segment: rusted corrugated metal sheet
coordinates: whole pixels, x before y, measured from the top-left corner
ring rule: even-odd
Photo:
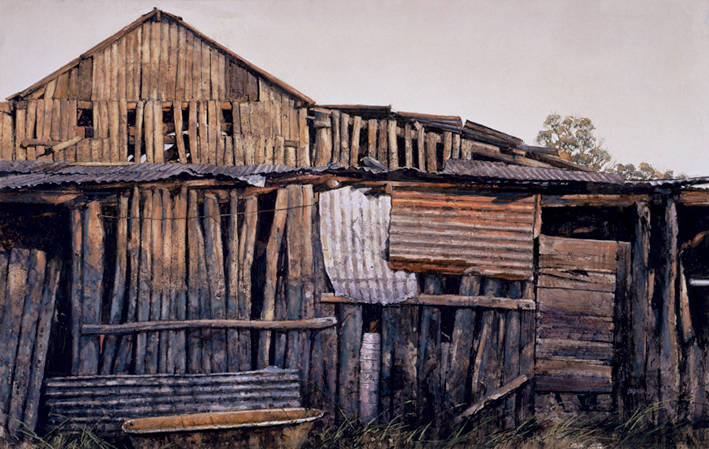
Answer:
[[[581,182],[587,183],[624,184],[624,178],[619,174],[600,172],[589,172],[569,170],[557,168],[549,168],[531,167],[507,164],[499,162],[494,162],[475,160],[450,159],[446,163],[443,173],[462,176],[482,177],[487,178],[513,180],[544,181]]]
[[[414,273],[392,270],[388,265],[386,257],[391,201],[389,196],[367,196],[362,189],[344,188],[321,193],[319,201],[321,237],[326,270],[336,294],[371,303],[388,303],[399,302],[418,294],[418,286]]]
[[[301,405],[299,378],[296,370],[285,370],[271,367],[260,371],[225,374],[157,375],[134,375],[49,378],[45,383],[44,404],[49,413],[48,427],[53,428],[62,424],[62,431],[80,430],[82,426],[103,433],[117,433],[125,419],[191,413],[287,407],[296,407]]]
[[[424,271],[432,269],[459,274],[466,271],[485,275],[515,279],[531,279],[533,270],[533,239],[536,205],[536,195],[522,194],[490,194],[462,195],[441,193],[395,190],[392,195],[389,255],[391,267]]]

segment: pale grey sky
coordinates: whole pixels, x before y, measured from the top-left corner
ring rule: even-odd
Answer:
[[[394,109],[456,115],[505,131],[532,143],[548,112],[586,115],[594,121],[607,149],[621,162],[649,161],[661,168],[669,168],[692,175],[709,175],[709,0],[547,0],[445,1],[399,0],[317,1],[195,0],[111,1],[81,0],[25,1],[0,0],[0,98],[19,91],[62,65],[155,6],[178,15],[198,29],[321,103],[393,104]]]

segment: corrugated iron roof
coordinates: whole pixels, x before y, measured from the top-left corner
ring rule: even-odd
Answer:
[[[265,175],[292,173],[302,171],[301,169],[279,165],[225,166],[165,163],[112,165],[83,165],[58,162],[18,161],[0,161],[0,189],[15,189],[54,185],[108,184],[122,182],[152,182],[180,178],[188,179],[211,178],[226,178],[256,186],[263,186],[265,182]],[[319,169],[306,169],[311,173]]]
[[[363,190],[347,187],[321,193],[319,198],[320,226],[325,267],[336,294],[370,303],[395,303],[418,295],[418,286],[415,274],[404,271],[395,271],[389,267],[386,257],[391,205],[391,196],[366,196]]]
[[[611,184],[624,184],[624,178],[618,174],[599,172],[586,172],[553,168],[530,167],[487,161],[451,159],[446,162],[443,173],[453,175],[488,178],[503,180],[559,182],[577,182]]]

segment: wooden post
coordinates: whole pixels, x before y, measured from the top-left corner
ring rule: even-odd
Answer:
[[[387,124],[388,128],[388,138],[389,164],[389,168],[393,170],[399,168],[398,146],[397,141],[397,121],[394,119],[390,119]]]
[[[367,129],[368,133],[368,141],[367,156],[375,159],[377,156],[377,150],[376,152],[377,142],[376,138],[377,136],[377,131],[378,121],[375,119],[368,119],[368,125]]]
[[[171,234],[174,221],[173,216],[174,205],[170,193],[168,189],[161,189],[160,193],[162,197],[162,221],[161,225],[162,237],[162,249],[160,257],[163,259],[163,277],[161,297],[160,316],[160,320],[169,320],[175,318],[175,291],[173,278],[175,274],[175,270],[172,264],[173,260],[172,255],[172,247],[174,240]],[[161,344],[160,361],[161,365],[159,371],[160,372],[173,374],[175,368],[176,346],[176,334],[173,330],[169,332],[161,332],[160,336]]]
[[[404,167],[413,167],[413,158],[412,137],[411,132],[412,134],[411,122],[407,121],[404,125],[404,146],[405,156]]]
[[[341,149],[341,141],[340,118],[340,111],[332,110],[330,114],[331,116],[331,124],[332,146],[332,153],[331,158],[328,162],[339,164],[340,163]]]
[[[78,375],[79,363],[80,334],[81,314],[81,307],[83,283],[82,278],[82,255],[83,225],[81,208],[75,207],[70,210],[70,224],[72,239],[72,264],[71,297],[71,345],[72,350],[71,375]]]
[[[101,303],[103,284],[104,231],[101,216],[101,204],[97,201],[92,201],[87,204],[83,218],[83,279],[81,324],[98,324],[100,319]],[[78,374],[83,375],[98,374],[99,340],[94,336],[82,337],[80,339]]]
[[[425,170],[429,172],[433,172],[438,171],[437,142],[439,137],[440,136],[433,132],[429,131],[426,134],[426,166]]]
[[[519,362],[521,375],[525,375],[531,379],[534,373],[534,366],[535,362],[534,358],[536,325],[535,320],[535,311],[520,311],[520,351]],[[533,386],[528,384],[524,386],[519,395],[519,405],[517,408],[517,422],[522,422],[533,416]],[[522,296],[525,298],[535,298],[534,283],[532,280],[523,282],[522,289]]]
[[[14,372],[10,380],[11,388],[7,422],[8,430],[11,435],[16,435],[21,428],[25,403],[31,374],[31,367],[32,355],[35,343],[45,278],[46,262],[46,255],[42,250],[32,249],[30,255],[30,263],[27,268],[27,279],[28,292],[24,300],[24,309],[20,321],[21,325],[14,364]]]
[[[635,233],[632,245],[631,331],[633,348],[630,374],[631,410],[651,397],[642,397],[641,392],[645,390],[646,367],[648,349],[648,339],[651,335],[648,326],[648,320],[651,313],[651,301],[649,275],[650,229],[651,225],[650,210],[646,202],[637,202],[635,206]],[[637,395],[634,399],[632,395]]]
[[[349,129],[349,123],[350,117],[347,113],[342,113],[340,123],[340,135],[341,139],[340,148],[340,152],[338,162],[343,165],[349,165],[350,152]]]
[[[61,259],[55,258],[48,263],[42,297],[41,307],[33,356],[29,383],[25,405],[23,420],[24,424],[32,431],[36,428],[40,398],[40,394],[44,377],[47,352],[48,348],[52,322],[55,310],[56,294],[61,273]]]
[[[221,219],[217,197],[213,194],[207,193],[204,200],[205,209],[204,228],[206,264],[211,306],[211,319],[226,319],[226,296],[224,280],[224,273],[221,228]],[[227,368],[226,347],[226,332],[222,330],[212,331],[212,343],[211,364],[212,372],[225,372]]]
[[[665,258],[663,265],[663,282],[660,330],[661,347],[660,358],[660,397],[667,417],[672,423],[678,418],[679,382],[679,352],[677,332],[676,299],[677,243],[678,228],[676,206],[673,199],[667,199],[665,206],[665,220],[663,232],[663,254]]]
[[[188,195],[187,226],[188,252],[188,274],[187,319],[193,320],[201,317],[200,312],[200,297],[201,293],[200,276],[200,271],[204,268],[199,257],[198,247],[204,243],[200,240],[201,235],[198,231],[199,226],[197,194],[194,190],[189,190]],[[187,370],[190,373],[196,373],[201,372],[202,360],[202,354],[200,340],[200,331],[196,330],[188,332],[188,347]]]
[[[422,171],[426,171],[426,163],[425,140],[425,132],[423,126],[418,122],[414,122],[414,128],[417,134],[417,167]]]
[[[432,422],[440,424],[438,416],[441,411],[442,399],[441,371],[440,367],[441,323],[441,313],[438,307],[422,307],[421,318],[418,366],[418,374],[417,378],[419,386],[417,407],[420,414],[421,422]],[[427,274],[424,281],[424,293],[436,295],[441,293],[441,284],[439,276]],[[434,433],[438,425],[434,425]]]
[[[287,225],[286,229],[287,263],[288,275],[286,283],[287,311],[287,319],[292,320],[301,318],[302,305],[303,301],[302,295],[301,260],[304,246],[300,236],[302,229],[302,191],[300,185],[292,184],[286,187],[288,198]],[[286,356],[286,368],[298,368],[302,365],[300,337],[298,331],[290,331],[288,335],[288,352]],[[346,124],[346,119],[342,119],[342,124]],[[346,138],[343,132],[343,144]]]
[[[362,118],[359,116],[354,116],[353,121],[352,134],[350,147],[349,164],[351,166],[357,166],[359,161],[360,139],[361,128],[362,124]]]
[[[239,319],[238,304],[239,274],[239,247],[238,212],[238,193],[235,189],[229,190],[229,212],[227,242],[226,268],[226,318],[231,319]],[[227,368],[229,372],[235,372],[239,370],[239,340],[238,331],[234,330],[227,330]]]
[[[183,185],[174,201],[174,214],[172,226],[173,241],[174,248],[172,253],[174,274],[173,272],[174,287],[176,291],[175,300],[175,318],[179,320],[186,320],[187,306],[186,265],[186,242],[187,236],[186,232],[187,224],[187,189]],[[186,331],[178,331],[176,337],[175,364],[174,371],[179,374],[185,373],[186,369]]]
[[[151,290],[150,286],[152,269],[152,253],[151,249],[152,231],[152,191],[148,189],[141,190],[142,210],[141,222],[140,251],[139,255],[140,261],[139,284],[137,306],[137,315],[138,321],[150,321]],[[135,370],[136,374],[145,374],[147,370],[146,366],[148,334],[143,333],[136,335],[135,362]]]
[[[361,348],[362,328],[362,305],[337,305],[338,311],[338,323],[340,323],[339,349],[339,373],[337,398],[339,407],[344,415],[349,419],[356,417],[359,411],[359,356]]]
[[[504,340],[501,339],[503,358],[502,371],[502,385],[506,385],[520,375],[520,350],[521,328],[521,311],[509,311],[504,312],[505,318]],[[516,425],[515,408],[515,397],[509,397],[503,401],[503,418],[506,429],[512,428]],[[508,296],[513,299],[517,299],[522,297],[522,287],[520,281],[513,281],[508,288]]]
[[[110,306],[109,323],[115,324],[120,322],[123,312],[125,292],[125,283],[127,268],[127,241],[128,219],[128,203],[129,197],[125,194],[121,194],[119,201],[119,206],[116,233],[116,247],[115,272]],[[117,337],[113,336],[107,336],[104,341],[102,359],[101,374],[111,374],[113,367],[113,361],[116,350]]]
[[[162,197],[161,193],[158,189],[154,189],[151,196],[152,200],[152,214],[148,216],[151,228],[151,241],[150,250],[152,263],[151,268],[152,277],[149,285],[150,295],[150,312],[149,316],[151,321],[156,321],[161,319],[162,288],[164,283],[163,276],[163,260],[162,256],[163,246],[162,224],[163,212]],[[145,355],[146,359],[146,369],[148,373],[153,374],[159,372],[166,362],[166,348],[164,344],[161,350],[161,334],[157,332],[152,332],[148,334],[148,343]]]
[[[238,317],[241,319],[249,319],[251,316],[251,278],[256,236],[256,230],[258,222],[258,201],[256,196],[246,198],[245,203],[244,218],[240,233],[239,244],[239,264]],[[251,331],[245,330],[239,331],[239,346],[238,350],[239,370],[244,371],[252,369]]]
[[[261,318],[265,320],[274,320],[278,259],[286,221],[288,198],[285,189],[279,189],[276,195],[275,208],[271,230],[266,250],[266,267],[263,306]],[[269,359],[271,333],[270,331],[263,331],[260,335],[258,352],[257,367],[263,368],[269,365]]]
[[[183,129],[183,121],[181,101],[178,97],[174,103],[173,101],[173,118],[175,130],[175,136],[177,148],[178,149],[179,161],[184,164],[187,163],[186,151],[184,142]]]
[[[139,262],[140,250],[140,192],[136,185],[132,191],[130,202],[130,213],[128,221],[129,233],[127,252],[129,267],[127,310],[126,321],[135,321],[137,317],[137,305],[139,288],[138,279],[138,274],[140,270]],[[130,367],[133,350],[135,347],[135,336],[125,336],[121,339],[115,364],[114,373],[126,373]]]
[[[464,404],[465,398],[466,383],[473,346],[474,326],[470,324],[475,322],[475,312],[471,309],[466,308],[456,310],[453,332],[451,336],[447,374],[445,381],[445,392],[444,403],[448,412],[456,412]],[[480,288],[480,277],[469,275],[461,278],[460,295],[478,295]]]
[[[378,137],[376,151],[377,149],[377,160],[387,167],[389,166],[388,147],[387,149],[388,137],[388,121],[384,119],[379,121],[378,126]]]
[[[447,161],[452,157],[453,141],[452,142],[453,136],[451,131],[447,131],[443,133],[443,156],[442,167],[445,166],[446,161]]]
[[[141,163],[142,152],[141,148],[143,140],[144,107],[144,101],[138,101],[136,105],[135,131],[134,140],[134,156],[133,163]]]
[[[0,437],[7,424],[7,414],[10,404],[10,396],[16,360],[16,354],[20,336],[22,316],[28,289],[27,277],[30,260],[30,251],[22,248],[12,248],[8,268],[7,287],[5,299],[6,305],[0,329],[0,384]]]
[[[398,323],[395,338],[392,362],[392,370],[398,377],[392,385],[392,405],[394,416],[409,420],[418,418],[416,409],[418,388],[417,370],[419,355],[419,348],[418,344],[420,340],[419,323],[419,306],[387,306],[393,308]]]

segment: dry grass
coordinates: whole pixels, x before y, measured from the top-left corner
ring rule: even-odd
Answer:
[[[480,428],[485,427],[485,423],[464,423],[451,431],[445,439],[432,439],[430,426],[410,427],[396,419],[385,425],[371,423],[363,425],[345,418],[339,426],[313,430],[304,449],[386,449],[390,448],[413,449],[622,449],[640,448],[655,449],[677,448],[688,449],[709,447],[704,436],[707,430],[693,430],[683,425],[657,425],[652,418],[657,415],[658,406],[641,409],[625,421],[600,423],[577,418],[560,421],[541,421],[530,420],[513,429],[482,434]],[[109,442],[99,437],[89,429],[74,435],[61,434],[61,427],[41,436],[24,430],[26,446],[44,449],[131,449],[127,442]]]

